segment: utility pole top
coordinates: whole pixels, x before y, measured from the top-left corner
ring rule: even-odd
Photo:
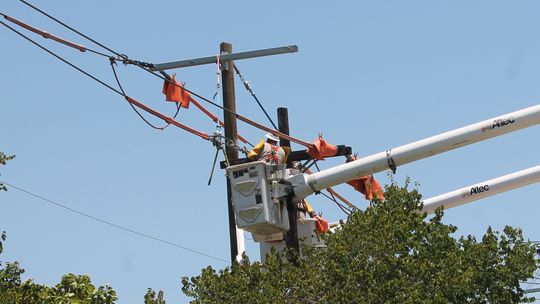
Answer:
[[[283,54],[292,53],[298,52],[298,46],[294,45],[280,47],[265,49],[257,50],[235,53],[224,54],[220,55],[220,61],[236,60],[253,58],[260,57]],[[208,57],[203,57],[159,64],[155,64],[150,70],[155,71],[164,71],[164,70],[180,68],[208,64],[213,64],[217,63],[217,56],[210,56]]]

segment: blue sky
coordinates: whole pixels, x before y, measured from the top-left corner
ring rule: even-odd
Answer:
[[[310,1],[234,2],[192,1],[58,1],[31,2],[108,46],[135,59],[154,63],[215,55],[222,41],[231,42],[236,52],[294,44],[299,46],[299,53],[236,62],[271,115],[279,105],[288,107],[293,136],[312,141],[320,131],[330,143],[350,145],[362,157],[502,114],[535,105],[540,99],[540,44],[538,37],[540,4],[535,1],[506,2],[502,1],[343,1],[335,3]],[[3,28],[0,32],[2,51],[0,122],[0,150],[18,157],[2,170],[2,180],[105,220],[227,260],[229,253],[224,173],[217,170],[211,188],[206,185],[214,152],[211,144],[173,127],[158,132],[146,126],[121,98]],[[9,237],[2,260],[19,260],[27,271],[24,275],[44,284],[55,284],[65,272],[88,273],[96,284],[110,283],[118,292],[121,303],[141,303],[147,287],[165,290],[167,302],[187,302],[181,291],[180,277],[197,275],[204,266],[225,267],[225,263],[121,231],[49,205],[14,189],[0,195],[0,229],[6,230]],[[400,167],[395,179],[402,182],[408,176],[418,182],[425,198],[536,165],[540,131],[535,127]],[[446,221],[460,227],[458,234],[481,236],[489,225],[500,231],[506,224],[522,227],[527,238],[540,241],[540,226],[537,218],[539,185],[534,185],[447,211]],[[175,109],[161,97],[161,81],[133,67],[119,65],[119,73],[128,94],[170,115]],[[102,50],[28,8],[19,1],[2,1],[0,11],[57,35],[101,51]],[[114,84],[107,58],[81,53],[29,33],[36,40],[109,83]],[[177,78],[199,94],[210,98],[215,92],[215,65],[176,70]],[[270,126],[265,117],[236,78],[237,112]],[[180,121],[205,132],[213,132],[214,124],[193,107],[179,115]],[[310,199],[315,209],[334,221],[344,217],[340,210],[322,196]],[[335,189],[364,209],[368,203],[345,185]],[[255,143],[264,133],[239,122],[239,132]],[[247,239],[248,256],[258,259],[258,245]],[[375,175],[382,184],[390,182],[385,172]],[[338,158],[321,164],[325,168],[343,162]]]

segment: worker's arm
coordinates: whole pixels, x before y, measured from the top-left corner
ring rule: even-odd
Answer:
[[[306,211],[310,216],[312,218],[316,219],[315,226],[318,233],[324,233],[328,232],[329,228],[329,225],[327,220],[319,216],[318,216],[309,203],[305,200],[304,201]]]
[[[257,159],[263,150],[264,148],[264,144],[265,142],[263,138],[248,154],[247,157],[252,160],[257,160]]]
[[[282,146],[283,151],[284,149],[285,155],[283,162],[284,163],[286,164],[287,162],[288,157],[291,151],[291,148],[287,146]]]
[[[307,201],[308,200],[304,200],[305,208],[306,211],[310,216],[312,218],[316,217],[317,215],[313,208],[311,206]]]

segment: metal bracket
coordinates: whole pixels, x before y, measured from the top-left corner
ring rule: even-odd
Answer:
[[[221,59],[222,57],[230,54],[229,52],[224,51],[223,50],[219,56],[219,62],[221,65],[220,67],[222,71],[228,71],[229,69],[229,60],[223,60]],[[216,59],[217,61],[217,58]]]
[[[391,154],[391,148],[390,150],[386,150],[387,163],[393,174],[396,174],[397,168],[397,167],[393,159],[390,154]]]
[[[290,184],[282,183],[273,180],[272,184],[271,195],[273,199],[277,199],[288,196],[292,192],[292,188]]]

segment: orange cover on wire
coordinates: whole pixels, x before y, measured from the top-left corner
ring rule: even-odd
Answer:
[[[335,146],[328,143],[321,137],[323,136],[319,136],[319,138],[313,142],[314,147],[309,147],[307,151],[308,154],[314,158],[318,160],[324,160],[324,156],[325,157],[335,156],[337,153],[337,149]]]
[[[319,217],[316,217],[316,221],[315,223],[317,232],[321,234],[326,233],[329,229],[329,224],[327,220],[323,218]]]
[[[347,184],[351,185],[354,189],[364,194],[366,200],[372,201],[375,195],[379,200],[384,200],[384,192],[381,186],[372,175],[364,176],[347,182]],[[355,155],[352,161],[357,159],[357,156]]]
[[[170,101],[180,103],[183,108],[188,108],[191,100],[191,96],[176,79],[174,73],[169,80],[165,80],[162,91],[166,96],[166,101]]]

